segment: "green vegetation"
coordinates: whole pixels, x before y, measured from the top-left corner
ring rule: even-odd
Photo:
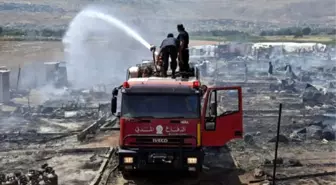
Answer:
[[[64,35],[65,31],[64,29],[51,29],[47,28],[39,29],[25,29],[6,27],[1,27],[0,25],[0,36],[28,36],[35,37],[33,36],[51,37],[61,37]]]
[[[248,36],[244,38],[239,37],[235,37],[229,36],[230,37],[224,36],[219,37],[215,36],[191,36],[192,41],[193,40],[201,40],[216,41],[223,42],[227,41],[244,42],[297,42],[301,43],[306,42],[316,42],[329,45],[336,45],[336,41],[335,36],[324,35],[321,35],[317,36],[304,36],[299,38],[295,38],[292,36]]]
[[[225,41],[248,42],[319,42],[319,43],[335,45],[336,43],[336,28],[315,28],[313,29],[309,27],[300,28],[294,27],[292,28],[285,28],[277,30],[272,30],[262,31],[258,34],[251,34],[233,30],[229,31],[226,30],[222,31],[217,31],[219,30],[200,32],[194,32],[190,33],[191,39],[198,40],[221,41]]]
[[[276,30],[264,30],[260,32],[260,36],[284,36],[284,35],[288,36],[301,37],[305,35],[335,35],[336,33],[336,28],[315,28],[313,29],[309,27],[302,27],[304,28],[296,27],[291,27],[287,28],[284,28]]]
[[[274,30],[263,30],[259,33],[248,33],[240,31],[234,30],[222,30],[200,31],[190,32],[191,39],[198,40],[221,41],[251,42],[318,42],[326,44],[330,44],[335,45],[336,41],[336,28],[315,28],[305,27],[301,28],[297,27],[291,27],[289,28],[285,28]],[[59,41],[63,36],[66,30],[61,28],[57,29],[44,28],[28,29],[8,27],[4,27],[0,26],[0,40],[14,40],[18,41],[29,40],[38,40]]]
[[[17,41],[30,40],[60,40],[65,32],[65,30],[63,29],[51,29],[47,28],[37,29],[25,29],[19,28],[5,27],[1,27],[0,25],[0,40],[13,40]]]

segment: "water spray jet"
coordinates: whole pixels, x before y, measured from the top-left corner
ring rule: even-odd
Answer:
[[[121,36],[128,36],[135,40],[145,47],[147,51],[151,49],[151,45],[135,31],[118,19],[111,15],[103,12],[96,8],[89,7],[77,14],[70,24],[68,29],[63,39],[64,49],[68,63],[68,71],[69,81],[76,87],[88,87],[100,83],[110,84],[119,83],[123,78],[125,69],[145,56],[145,51],[142,52],[140,57],[140,49],[127,50],[135,44],[126,38],[121,40]],[[98,34],[105,42],[100,42],[98,46],[93,45],[97,43],[89,43],[90,37],[95,34]],[[116,38],[114,35],[110,36],[108,35],[119,30],[126,34],[118,33]],[[108,44],[108,42],[113,43],[113,48],[106,46],[99,48],[102,44]],[[114,27],[119,29],[110,29]],[[101,34],[105,32],[106,34]]]
[[[136,32],[129,27],[121,21],[117,19],[110,15],[104,13],[91,10],[83,10],[85,11],[81,12],[83,15],[88,17],[100,19],[105,21],[124,31],[130,36],[134,38],[134,39],[138,41],[148,49],[150,49],[151,45],[145,40]]]

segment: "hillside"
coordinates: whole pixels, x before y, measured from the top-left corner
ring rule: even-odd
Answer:
[[[300,24],[317,24],[331,27],[335,25],[335,0],[234,0],[227,0],[160,0],[111,0],[108,4],[116,10],[111,10],[118,18],[122,17],[130,21],[137,22],[140,24],[146,23],[150,26],[157,21],[163,20],[168,21],[167,24],[179,22],[188,22],[189,26],[201,29],[208,29],[231,28],[254,29],[262,27],[271,27],[286,26]],[[45,0],[19,0],[14,3],[10,0],[1,0],[0,7],[0,25],[33,26],[66,26],[75,14],[82,8],[89,4],[102,4],[103,1],[73,0],[61,0],[57,1]]]

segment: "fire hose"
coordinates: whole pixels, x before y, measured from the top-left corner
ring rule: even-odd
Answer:
[[[157,63],[156,58],[155,51],[156,53],[156,46],[152,45],[151,44],[150,50],[152,53],[153,60],[155,71],[157,74],[159,72],[157,68],[157,64],[155,63]]]

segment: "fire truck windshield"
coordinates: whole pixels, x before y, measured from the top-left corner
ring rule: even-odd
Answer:
[[[195,94],[179,95],[158,94],[154,95],[142,94],[123,94],[122,100],[121,113],[121,117],[138,118],[144,117],[159,118],[177,118],[196,119],[200,117],[200,100],[199,96]]]

